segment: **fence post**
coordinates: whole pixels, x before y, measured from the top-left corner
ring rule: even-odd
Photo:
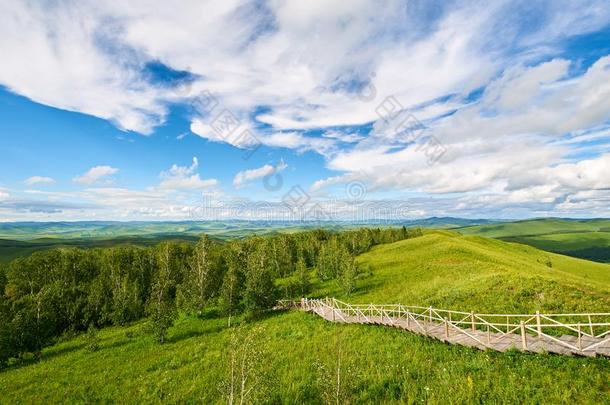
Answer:
[[[407,320],[407,327],[409,330],[410,326],[410,313],[409,309],[406,310]]]
[[[594,331],[592,323],[592,319],[590,314],[588,314],[588,317],[590,329],[590,333],[592,337],[596,336],[594,335]]]
[[[527,350],[527,340],[525,330],[525,326],[523,321],[520,321],[520,328],[522,344],[522,348],[525,350]]]
[[[491,333],[490,326],[491,325],[487,324],[487,343],[490,344],[491,340]]]
[[[540,315],[539,311],[536,311],[536,320],[538,336],[540,338],[542,333],[541,326]]]
[[[582,350],[582,340],[581,325],[579,321],[578,326],[578,348],[581,352]]]
[[[475,324],[475,318],[474,313],[475,312],[471,311],[471,328],[472,332],[475,332],[476,329]]]
[[[433,309],[431,305],[429,308],[429,321],[432,322],[432,315]]]
[[[444,320],[444,326],[445,338],[448,338],[449,336],[449,331],[448,322],[446,318]]]

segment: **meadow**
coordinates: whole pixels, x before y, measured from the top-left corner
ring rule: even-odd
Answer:
[[[140,321],[127,326],[103,328],[94,340],[95,350],[91,350],[92,339],[89,335],[65,336],[56,344],[43,350],[41,360],[24,360],[0,372],[0,403],[62,402],[183,403],[227,403],[235,383],[235,358],[247,362],[249,399],[267,403],[465,403],[610,403],[610,362],[603,358],[583,358],[526,354],[518,352],[498,353],[447,345],[430,339],[383,327],[331,324],[309,313],[272,311],[255,320],[246,320],[241,316],[230,320],[211,307],[200,317],[182,315],[170,330],[165,344],[158,344],[146,331],[147,321]],[[607,310],[610,305],[610,266],[546,252],[527,246],[447,231],[427,231],[423,236],[375,247],[357,258],[361,271],[352,294],[345,293],[335,280],[320,281],[312,270],[312,297],[334,296],[349,302],[399,303],[463,310],[506,312]]]
[[[575,220],[569,219],[538,219],[534,220],[518,221],[506,223],[490,224],[461,227],[456,230],[466,235],[477,235],[530,245],[540,249],[575,257],[601,262],[610,262],[610,221],[606,219]]]

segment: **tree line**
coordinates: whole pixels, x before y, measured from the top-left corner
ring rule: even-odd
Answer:
[[[264,237],[252,236],[245,239],[222,242],[215,241],[204,235],[195,243],[167,241],[152,247],[141,247],[125,245],[108,248],[62,248],[36,252],[27,257],[16,259],[0,270],[0,365],[27,352],[37,353],[57,337],[67,332],[75,332],[112,325],[122,325],[147,317],[151,333],[162,343],[179,312],[201,314],[207,308],[216,307],[229,317],[244,313],[254,315],[273,307],[279,297],[292,298],[304,296],[310,292],[313,272],[322,281],[335,279],[347,294],[353,291],[359,270],[354,258],[377,244],[392,242],[421,235],[421,230],[403,228],[363,229],[334,232],[317,230]]]

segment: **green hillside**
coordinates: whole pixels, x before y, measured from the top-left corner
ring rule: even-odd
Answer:
[[[257,349],[252,351],[252,393],[268,398],[271,403],[323,403],[338,392],[342,403],[400,402],[457,403],[469,402],[492,403],[608,403],[610,396],[610,362],[606,359],[574,358],[546,355],[486,352],[444,344],[397,330],[360,325],[335,325],[309,314],[293,312],[276,312],[261,320],[248,322],[242,332],[227,326],[227,319],[210,310],[203,319],[183,316],[170,331],[168,343],[160,345],[142,331],[144,324],[108,328],[100,332],[99,350],[92,352],[85,348],[91,343],[84,335],[70,339],[44,350],[41,362],[17,365],[0,373],[0,403],[63,402],[113,402],[132,403],[169,402],[226,403],[231,360],[239,357],[248,338]],[[420,237],[376,247],[357,258],[365,273],[358,279],[356,291],[349,297],[342,294],[335,281],[323,282],[314,280],[314,296],[335,296],[349,302],[400,303],[466,310],[504,312],[541,311],[607,311],[610,306],[610,266],[549,253],[527,246],[446,231],[431,231]],[[341,377],[338,391],[335,383],[338,363]]]
[[[466,235],[476,235],[501,239],[507,241],[522,243],[549,251],[601,262],[610,262],[610,220],[604,219],[578,220],[550,219],[536,219],[538,220],[519,221],[507,223],[482,225],[459,228],[459,232]]]
[[[566,311],[607,310],[610,306],[610,265],[593,262],[546,252],[527,246],[474,236],[462,236],[452,231],[431,231],[422,237],[376,247],[359,257],[360,263],[371,268],[373,276],[361,280],[357,291],[349,297],[343,296],[338,288],[330,286],[321,286],[322,294],[340,297],[354,303],[399,303],[485,312],[497,312]]]
[[[547,219],[537,219],[491,224],[469,226],[460,228],[459,231],[464,234],[476,234],[482,236],[497,238],[517,236],[525,236],[542,235],[556,233],[589,232],[600,231],[610,231],[610,220],[606,219],[590,219],[582,220],[549,218]]]

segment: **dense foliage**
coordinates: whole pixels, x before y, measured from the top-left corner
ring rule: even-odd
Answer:
[[[26,352],[38,353],[55,338],[66,332],[85,331],[109,325],[122,325],[148,316],[150,331],[162,343],[179,312],[202,314],[206,306],[218,306],[228,317],[240,313],[257,314],[274,306],[279,296],[296,297],[308,294],[310,272],[315,270],[322,280],[336,279],[347,294],[353,290],[358,271],[354,256],[367,251],[374,245],[421,235],[421,230],[403,229],[362,229],[335,233],[319,230],[266,237],[254,237],[222,243],[212,241],[205,235],[195,244],[183,242],[164,242],[150,248],[129,246],[98,249],[65,248],[36,252],[29,257],[16,259],[0,271],[0,365]],[[277,279],[282,279],[282,290],[278,286]]]

